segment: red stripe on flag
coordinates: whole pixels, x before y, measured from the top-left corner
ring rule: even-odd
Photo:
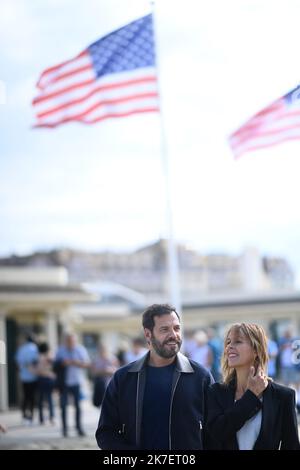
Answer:
[[[66,123],[73,121],[82,122],[80,123],[89,124],[94,123],[105,120],[111,118],[126,117],[134,114],[143,113],[154,112],[158,112],[160,111],[158,106],[152,106],[154,107],[143,108],[121,113],[122,112],[116,113],[109,113],[104,116],[97,118],[94,119],[90,121],[85,121],[80,118],[76,118],[68,119],[70,118],[65,118],[56,123],[50,124],[37,124],[32,127],[35,128],[54,128],[61,124]]]
[[[234,154],[236,158],[249,151],[251,151],[276,145],[284,141],[300,139],[300,100],[294,98],[294,89],[291,93],[277,100],[272,104],[255,115],[229,137],[229,142]]]
[[[143,93],[134,95],[130,95],[122,98],[102,100],[93,105],[92,107],[88,108],[88,112],[97,108],[101,106],[112,105],[123,103],[130,101],[137,100],[145,98],[151,98],[158,97],[158,95],[155,91],[151,93]],[[87,100],[85,96],[83,98],[71,101],[64,104],[51,109],[42,113],[37,114],[38,119],[41,119],[52,114],[65,109],[81,103]],[[91,93],[91,95],[95,93]]]
[[[85,50],[75,57],[66,61],[63,62],[55,66],[53,66],[44,70],[41,75],[36,85],[39,89],[43,89],[43,87],[41,83],[45,78],[48,75],[54,72],[59,69],[60,69],[66,65],[76,62],[79,59],[85,56],[89,56],[88,51]]]
[[[116,83],[112,83],[100,86],[91,91],[91,93],[102,91],[106,91],[118,88],[127,86],[140,84],[145,83],[156,83],[156,76],[147,76],[145,77],[136,79],[128,80],[123,80]],[[93,79],[94,80],[89,80],[69,86],[60,90],[46,95],[42,95],[34,99],[31,103],[34,105],[39,103],[59,96],[64,95],[71,91],[75,90],[79,88],[87,87],[97,82]]]

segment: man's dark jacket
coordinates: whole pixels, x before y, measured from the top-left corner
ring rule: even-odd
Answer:
[[[209,390],[208,397],[208,407],[207,430],[214,439],[214,444],[211,448],[222,450],[239,450],[238,443],[236,436],[237,431],[243,426],[245,422],[255,415],[262,408],[262,420],[260,432],[254,445],[253,450],[300,450],[299,444],[296,413],[295,408],[295,394],[294,390],[288,387],[269,381],[268,387],[263,391],[263,403],[248,389],[241,398],[235,402],[235,387],[234,383],[227,385],[217,383],[212,385]]]
[[[102,450],[133,450],[140,449],[142,413],[143,407],[143,399],[146,377],[146,366],[149,356],[149,352],[141,359],[119,369],[114,375],[107,388],[103,402],[96,437],[98,445]],[[209,386],[213,381],[211,374],[201,366],[179,352],[176,357],[176,363],[173,377],[169,421],[169,450],[200,450],[206,447],[206,437],[204,433],[206,393]]]

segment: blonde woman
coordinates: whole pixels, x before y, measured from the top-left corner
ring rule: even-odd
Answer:
[[[295,393],[293,389],[277,384],[266,376],[268,356],[266,334],[261,326],[248,323],[239,323],[231,326],[225,337],[222,364],[223,382],[214,384],[210,387],[208,395],[208,406],[207,429],[214,442],[213,448],[223,450],[272,450],[279,449],[300,450],[295,405]]]

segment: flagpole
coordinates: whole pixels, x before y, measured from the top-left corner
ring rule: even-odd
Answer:
[[[165,130],[161,100],[157,54],[156,55],[156,64],[158,89],[160,128],[161,158],[163,177],[164,177],[165,195],[166,224],[167,236],[167,270],[169,290],[169,295],[170,301],[182,318],[182,309],[180,288],[179,271],[178,254],[174,236],[172,203],[170,182],[169,173],[169,164],[167,142]],[[153,22],[154,38],[154,44],[157,44],[155,36],[156,28],[154,24],[155,20],[154,8],[155,2],[151,0]]]

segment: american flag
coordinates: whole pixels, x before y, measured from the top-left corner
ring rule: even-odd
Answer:
[[[128,116],[136,113],[159,112],[157,84],[155,65],[155,53],[152,15],[149,14],[109,34],[95,42],[74,58],[47,69],[42,73],[37,84],[40,93],[32,102],[36,115],[36,123],[34,127],[55,127],[61,124],[75,121],[87,124],[92,124],[108,118]]]
[[[255,115],[229,137],[229,141],[234,154],[236,158],[247,152],[275,145],[285,141],[300,139],[300,85],[265,108]]]

